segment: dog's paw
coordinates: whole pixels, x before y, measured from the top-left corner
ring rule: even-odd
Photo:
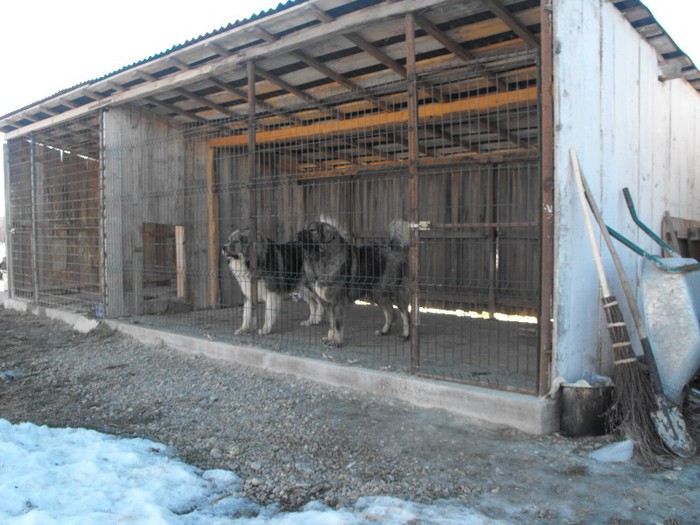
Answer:
[[[332,348],[339,348],[343,346],[343,342],[332,339],[326,338],[322,338],[322,343],[326,346]]]
[[[263,328],[258,330],[258,334],[261,335],[267,335],[271,333],[273,329],[269,328]]]
[[[403,334],[399,336],[399,340],[405,342],[410,340],[410,334],[408,335],[403,335]]]
[[[384,336],[388,335],[390,333],[390,329],[385,330],[383,329],[379,330],[377,330],[375,331],[375,335]]]
[[[251,333],[251,330],[248,328],[240,328],[234,332],[234,335],[243,335]]]
[[[319,323],[314,323],[310,320],[305,320],[300,323],[300,326],[302,326],[306,327],[311,326],[314,324],[318,324]]]

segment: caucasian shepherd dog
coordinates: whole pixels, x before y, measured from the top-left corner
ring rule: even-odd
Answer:
[[[296,236],[303,248],[303,260],[306,277],[315,292],[323,301],[327,308],[329,325],[328,334],[322,341],[329,346],[342,346],[344,339],[344,325],[347,309],[357,299],[367,299],[377,304],[383,310],[385,322],[378,334],[385,335],[389,333],[394,320],[394,305],[398,308],[403,324],[402,339],[407,340],[410,336],[410,329],[408,309],[410,298],[408,262],[408,223],[401,221],[392,221],[388,242],[356,245],[334,224],[323,220],[307,223]]]
[[[306,326],[320,324],[324,309],[322,303],[307,283],[304,272],[302,247],[299,242],[278,243],[260,234],[257,235],[256,252],[256,272],[252,273],[251,264],[252,242],[249,228],[232,232],[222,250],[223,255],[227,257],[231,271],[237,280],[245,299],[242,325],[234,334],[252,333],[257,327],[255,309],[251,298],[253,277],[257,280],[258,299],[265,302],[265,318],[263,327],[257,333],[264,335],[271,333],[279,314],[284,295],[296,292],[308,303],[310,310],[309,318],[300,324]]]

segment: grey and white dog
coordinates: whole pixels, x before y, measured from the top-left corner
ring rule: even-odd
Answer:
[[[367,299],[377,304],[383,310],[385,322],[378,334],[385,335],[389,333],[395,317],[393,306],[398,308],[403,324],[402,337],[405,341],[411,336],[408,309],[410,298],[408,263],[408,223],[401,221],[392,221],[388,242],[355,245],[338,226],[326,220],[308,222],[296,236],[303,248],[303,260],[306,277],[317,296],[321,298],[327,308],[329,325],[328,334],[322,341],[329,346],[341,346],[344,342],[344,328],[347,309],[357,299]]]
[[[258,299],[265,302],[265,318],[263,327],[257,333],[264,335],[271,333],[279,315],[285,294],[298,293],[308,303],[310,311],[309,318],[300,324],[304,326],[320,324],[324,310],[323,305],[305,279],[302,248],[299,242],[278,243],[260,234],[257,235],[256,252],[256,271],[252,271],[251,264],[252,242],[249,228],[232,232],[222,250],[223,255],[227,257],[232,274],[236,277],[245,299],[242,325],[234,334],[252,333],[256,328],[257,324],[254,306],[252,302],[252,281],[257,280]]]

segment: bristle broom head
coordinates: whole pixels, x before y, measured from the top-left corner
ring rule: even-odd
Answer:
[[[647,370],[637,359],[632,347],[624,318],[618,302],[614,295],[602,299],[608,325],[608,331],[612,342],[614,365],[612,377],[614,385],[612,406],[608,413],[608,422],[612,430],[620,429],[626,437],[634,441],[637,452],[642,461],[653,464],[657,463],[656,456],[664,451],[663,445],[656,429],[656,425],[651,415],[657,408],[657,403],[650,377]]]

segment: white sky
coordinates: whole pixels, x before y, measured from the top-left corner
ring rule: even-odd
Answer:
[[[90,0],[36,0],[3,3],[0,19],[0,72],[0,116],[72,86],[99,77],[208,32],[278,5],[279,0],[199,0],[191,4],[164,0],[122,0],[115,4],[104,4]],[[700,0],[643,0],[680,47],[700,66]],[[4,214],[4,185],[0,185],[0,215]]]

